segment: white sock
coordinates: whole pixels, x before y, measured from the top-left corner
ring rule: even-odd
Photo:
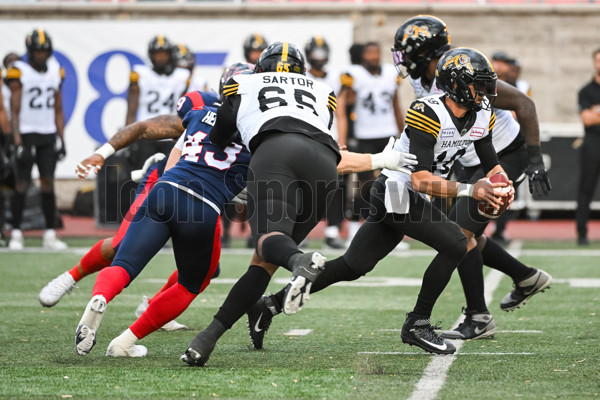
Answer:
[[[326,226],[324,233],[325,233],[325,237],[329,239],[334,239],[338,237],[339,237],[339,228],[336,226],[328,226],[327,228]]]
[[[128,348],[134,346],[138,339],[132,331],[129,328],[123,332],[120,336],[116,338],[118,342],[126,348]]]
[[[361,223],[357,221],[350,221],[349,226],[349,231],[348,238],[351,239],[355,236],[359,229],[361,225]]]

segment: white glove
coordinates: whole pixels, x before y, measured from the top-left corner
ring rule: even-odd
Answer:
[[[244,188],[240,193],[232,199],[232,203],[243,205],[246,205],[247,203],[247,188]]]
[[[411,175],[411,170],[407,166],[415,165],[418,164],[415,154],[407,153],[398,151],[393,149],[396,139],[391,137],[386,147],[381,153],[373,154],[371,156],[372,170],[385,168]]]
[[[149,167],[153,164],[162,161],[166,156],[162,153],[156,153],[148,158],[143,165],[142,169],[136,170],[131,171],[131,178],[134,182],[139,183],[143,178]]]

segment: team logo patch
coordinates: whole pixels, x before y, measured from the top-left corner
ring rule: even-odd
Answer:
[[[471,129],[470,136],[472,137],[476,137],[480,138],[483,137],[485,130],[484,128],[480,128],[474,127]]]
[[[464,68],[468,70],[469,72],[473,73],[474,71],[472,66],[471,61],[469,56],[465,54],[459,54],[453,57],[448,57],[445,61],[443,68],[445,71],[449,66],[453,65],[459,70]]]
[[[429,31],[429,27],[425,25],[419,27],[419,26],[415,25],[411,25],[406,29],[402,41],[402,43],[404,46],[409,38],[413,38],[423,40],[427,38],[431,38],[433,36]]]
[[[424,104],[422,103],[415,103],[412,108],[415,110],[422,112],[424,112]]]
[[[441,137],[444,138],[448,138],[453,137],[456,131],[456,130],[451,128],[449,129],[443,129],[441,132]]]

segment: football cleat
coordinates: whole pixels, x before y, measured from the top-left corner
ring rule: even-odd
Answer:
[[[99,326],[107,306],[106,299],[101,295],[94,295],[88,304],[80,321],[77,328],[75,338],[76,350],[79,355],[87,355],[92,349],[96,343],[96,332]]]
[[[346,244],[341,238],[337,237],[335,238],[326,238],[324,248],[326,249],[330,249],[337,250],[344,249],[346,248]]]
[[[68,248],[67,244],[56,237],[56,233],[53,229],[49,229],[44,232],[43,239],[43,248],[47,250],[62,251]]]
[[[255,349],[262,349],[264,337],[271,324],[273,316],[279,314],[274,303],[270,293],[268,295],[262,296],[260,300],[247,312],[249,333],[252,343]]]
[[[60,275],[47,284],[39,293],[39,302],[45,307],[51,307],[57,304],[64,295],[72,291],[76,284],[75,281],[69,272],[65,272]]]
[[[493,317],[489,312],[481,313],[467,313],[463,308],[463,312],[465,315],[465,319],[455,329],[448,331],[443,331],[440,336],[441,338],[448,339],[461,339],[459,340],[475,339],[487,337],[492,337],[496,330],[496,328]]]
[[[205,330],[199,333],[194,337],[185,353],[181,357],[182,361],[185,362],[191,366],[199,366],[204,367],[216,345],[216,341],[212,335]]]
[[[536,269],[534,273],[530,276],[517,283],[514,284],[515,289],[506,295],[501,301],[500,308],[504,311],[510,311],[520,307],[520,306],[525,304],[527,300],[537,293],[542,292],[549,288],[549,286],[552,280],[552,276],[544,271]]]
[[[169,332],[182,330],[186,330],[189,328],[182,324],[181,324],[174,320],[173,320],[163,325],[160,329]],[[145,312],[149,305],[149,300],[147,296],[143,296],[142,302],[138,305],[135,311],[135,316],[138,318]]]
[[[146,347],[141,345],[135,345],[136,338],[129,328],[120,335],[111,341],[106,352],[106,356],[115,357],[132,357],[137,358],[146,356],[148,351]]]
[[[401,332],[401,338],[403,343],[417,346],[428,352],[438,354],[452,354],[457,350],[454,346],[437,335],[434,329],[439,329],[439,327],[430,325],[430,319],[418,318],[410,313],[408,313],[407,318],[403,325]]]
[[[294,262],[292,268],[293,275],[290,283],[286,286],[283,307],[283,312],[289,315],[301,310],[305,302],[309,300],[310,289],[313,283],[324,268],[326,258],[318,252],[301,254]]]
[[[21,231],[17,229],[13,229],[11,233],[11,236],[9,244],[9,249],[12,250],[23,250],[24,248],[24,241],[23,236]]]

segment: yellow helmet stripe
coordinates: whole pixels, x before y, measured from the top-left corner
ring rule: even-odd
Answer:
[[[257,41],[257,46],[261,46],[263,44],[264,40],[262,36],[260,34],[256,33],[255,35],[256,43]]]
[[[289,43],[288,42],[284,42],[283,45],[283,47],[281,59],[282,62],[286,62],[288,58],[289,47]]]
[[[162,34],[157,37],[158,45],[159,47],[163,47],[164,45],[164,37]]]
[[[44,45],[46,40],[44,30],[42,28],[38,28],[38,33],[40,45]]]
[[[318,35],[316,36],[315,37],[315,42],[318,47],[323,47],[324,41],[322,37],[323,36]]]
[[[179,50],[182,56],[185,56],[187,53],[186,46],[184,44],[180,44],[178,45],[179,49]]]

